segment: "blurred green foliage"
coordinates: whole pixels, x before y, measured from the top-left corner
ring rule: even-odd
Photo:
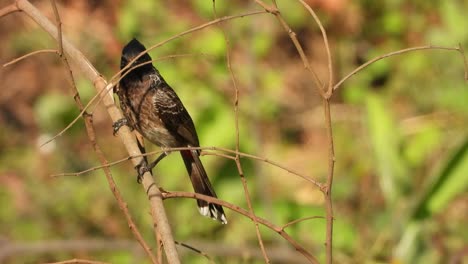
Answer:
[[[335,94],[332,111],[336,157],[334,192],[334,243],[336,263],[443,263],[456,260],[466,245],[468,153],[468,90],[463,78],[463,61],[454,51],[426,50],[401,55],[379,61],[349,79]],[[0,249],[2,240],[22,242],[98,238],[108,240],[134,240],[100,170],[78,176],[51,178],[50,174],[81,171],[99,164],[89,143],[81,120],[52,143],[40,148],[39,143],[62,129],[79,114],[69,90],[65,71],[56,56],[38,55],[18,64],[13,72],[1,72],[4,89],[21,86],[16,96],[0,103]],[[262,156],[319,180],[325,179],[327,150],[320,99],[289,38],[271,15],[263,14],[234,20],[222,24],[229,39],[232,64],[240,96],[239,109],[240,145],[241,151]],[[468,47],[468,25],[465,18],[468,1],[362,1],[350,2],[336,10],[324,5],[312,6],[324,23],[330,40],[336,80],[370,59],[402,48],[429,44]],[[195,122],[202,146],[235,147],[234,87],[226,63],[226,44],[220,26],[212,26],[169,42],[151,51],[156,66],[183,101]],[[148,47],[215,18],[211,1],[192,1],[123,1],[118,5],[105,1],[83,12],[80,7],[64,2],[60,9],[84,18],[76,25],[64,15],[64,31],[101,72],[109,77],[118,71],[121,47],[135,36]],[[320,193],[292,175],[262,162],[242,158],[242,163],[256,213],[280,226],[299,218],[324,215],[323,198]],[[229,224],[224,226],[198,215],[194,200],[174,199],[165,202],[176,240],[209,242],[213,245],[230,245],[259,250],[254,227],[250,220],[228,211]],[[323,80],[326,67],[320,33],[306,10],[297,1],[278,1],[281,13],[296,33],[311,61]],[[153,227],[145,194],[135,180],[135,172],[130,163],[122,163],[111,168],[117,184],[139,229],[148,243],[154,247]],[[247,204],[234,161],[206,154],[202,159],[220,198],[245,208]],[[101,250],[94,252],[69,252],[16,256],[6,259],[4,263],[32,263],[64,260],[77,257],[116,263],[149,263],[142,253],[129,250]],[[1,29],[6,35],[1,57],[2,62],[37,49],[56,46],[52,39],[41,30],[19,22],[22,27]],[[292,225],[285,230],[322,261],[324,257],[325,219],[317,218]],[[161,162],[154,171],[159,185],[168,190],[192,190],[178,153],[173,153]],[[109,160],[117,160],[127,155],[115,137],[103,108],[92,106],[98,141]],[[234,15],[258,8],[253,2],[242,1],[216,2],[218,16]],[[87,103],[94,95],[92,84],[75,71],[80,96]],[[261,227],[266,247],[281,246],[291,250],[276,233]],[[217,263],[264,263],[259,259],[220,256],[215,258]],[[206,263],[204,257],[182,249],[185,263]],[[104,23],[114,36],[100,34]],[[177,54],[186,56],[171,58],[164,57]],[[34,125],[23,120],[25,114]],[[14,101],[19,107],[9,107]]]

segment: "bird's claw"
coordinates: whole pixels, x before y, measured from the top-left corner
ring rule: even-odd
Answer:
[[[158,187],[159,191],[164,194],[165,193],[170,193],[161,187]]]
[[[137,171],[137,183],[141,183],[143,176],[147,171],[151,172],[151,168],[148,167],[147,162],[143,159],[139,164],[135,166],[135,168]]]
[[[125,125],[129,126],[129,127],[132,131],[133,129],[129,124],[128,120],[126,118],[122,118],[113,123],[113,135],[115,136],[121,127]]]

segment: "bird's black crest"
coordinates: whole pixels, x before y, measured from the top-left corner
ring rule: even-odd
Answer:
[[[125,67],[131,60],[137,56],[142,52],[146,50],[145,46],[140,42],[137,39],[133,38],[123,49],[122,51],[122,55],[121,68]],[[143,55],[138,59],[136,64],[144,62],[151,61],[151,58],[148,53],[146,53]]]

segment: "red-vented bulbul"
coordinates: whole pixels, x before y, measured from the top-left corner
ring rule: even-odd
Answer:
[[[159,72],[152,64],[150,55],[146,53],[133,62],[132,67],[121,73],[124,77],[120,81],[116,90],[125,119],[120,120],[114,124],[114,133],[123,125],[127,125],[132,129],[136,129],[144,138],[161,147],[199,147],[199,140],[192,119],[174,90],[168,85]],[[183,159],[195,192],[213,197],[217,197],[199,157],[199,150],[182,150],[180,152]],[[197,200],[198,207],[201,214],[212,218],[226,225],[227,221],[222,207],[202,200]],[[131,61],[146,49],[138,40],[133,39],[123,48],[121,60],[121,69],[128,65]],[[168,154],[162,153],[152,164],[142,164],[143,171],[150,170]],[[138,173],[140,178],[142,173],[139,168]]]

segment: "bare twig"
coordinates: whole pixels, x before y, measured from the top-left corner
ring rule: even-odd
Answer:
[[[333,263],[333,224],[334,216],[333,212],[332,191],[333,182],[334,174],[334,167],[335,159],[334,150],[333,133],[331,120],[330,103],[330,98],[323,98],[324,111],[325,119],[325,124],[327,132],[327,141],[328,149],[327,153],[328,159],[328,171],[326,183],[325,201],[326,215],[326,263],[329,264]]]
[[[463,57],[464,67],[464,71],[465,81],[468,81],[468,62],[464,52],[464,50],[460,42],[458,46],[459,52],[460,52],[462,57]]]
[[[43,25],[44,28],[52,35],[59,40],[59,53],[62,54],[62,49],[66,52],[70,54],[70,58],[79,62],[81,61],[84,65],[79,65],[88,77],[92,80],[98,91],[99,98],[103,101],[104,105],[108,108],[109,113],[114,121],[117,119],[113,118],[119,115],[116,112],[115,105],[111,102],[108,94],[110,85],[106,85],[106,81],[98,75],[98,73],[88,61],[84,57],[81,53],[74,53],[73,48],[62,35],[60,29],[54,33],[53,27],[48,29]],[[233,154],[235,155],[235,161],[242,179],[248,202],[249,203],[250,199],[244,177],[243,176],[242,167],[240,161],[240,157],[245,157],[259,160],[281,168],[291,173],[293,173],[309,181],[331,196],[330,190],[331,186],[331,182],[326,186],[309,178],[301,175],[283,167],[279,164],[272,162],[267,159],[248,154],[242,153],[239,150],[239,138],[238,115],[237,113],[238,109],[238,90],[230,64],[229,47],[228,47],[227,57],[229,70],[230,70],[236,92],[235,104],[236,120],[236,151],[217,149],[218,150]],[[295,33],[293,32],[282,18],[277,9],[276,10],[270,9],[271,13],[275,15],[288,32],[300,55],[304,62],[305,67],[314,75],[316,85],[323,97],[330,98],[332,89],[326,90],[331,93],[327,95],[321,86],[323,85],[310,67],[301,46],[295,37]],[[169,39],[151,47],[148,50],[161,46],[174,39],[218,23],[239,17],[245,16],[245,14],[236,16],[226,17],[214,20],[197,27],[181,33]],[[127,143],[131,145],[131,137],[129,131],[124,126],[119,134],[129,150],[130,157],[124,160],[132,159],[135,164],[141,159],[141,155],[136,151],[132,151],[131,147],[127,146]],[[154,183],[151,178],[152,184],[148,185],[150,181],[145,179],[151,176],[147,173],[143,179],[143,185],[148,192],[149,197],[151,201],[161,199],[161,194],[157,190],[151,191],[153,189]],[[256,224],[256,229],[259,234],[258,223],[265,224],[262,219],[257,217],[254,213],[250,203],[249,205],[249,212],[245,211],[247,217],[251,218]],[[82,113],[79,114],[84,116],[86,124],[90,127],[90,132],[93,132],[92,121],[92,116],[86,112],[86,107],[82,107]],[[101,152],[103,160],[101,168],[107,168],[113,163],[109,164],[105,159]],[[282,235],[287,240],[292,242],[283,235],[288,235],[280,228],[276,227],[275,231]],[[152,207],[153,220],[158,218],[154,216],[160,214],[156,207]],[[26,0],[17,0],[19,6],[29,4]],[[316,263],[316,259],[311,255],[305,255],[312,263]],[[300,245],[296,243],[299,247],[293,244],[297,250],[304,254],[305,250],[306,249],[301,249]],[[167,250],[167,240],[164,240],[167,233],[162,233],[162,238]],[[32,13],[27,14],[36,20],[38,16]],[[262,13],[266,13],[263,11],[258,12],[253,12],[247,15],[253,15]],[[262,246],[261,237],[258,241],[261,245],[263,253],[264,249]],[[330,117],[328,99],[328,117]],[[231,156],[223,154],[218,154],[227,157],[231,157]],[[60,27],[59,21],[61,20],[57,19],[57,25]],[[333,176],[333,166],[332,168],[330,174]],[[200,198],[196,196],[198,195],[190,194],[195,196],[191,198]],[[330,81],[331,83],[332,76],[330,72]],[[225,43],[229,46],[227,38]],[[330,124],[330,136],[331,134],[331,122]],[[206,148],[209,149],[217,150],[215,148]],[[331,144],[331,148],[333,151],[333,144]],[[25,11],[29,7],[24,7]],[[263,3],[260,0],[256,2]],[[99,150],[99,146],[96,143],[96,145]],[[155,221],[155,223],[160,223],[159,221]],[[288,224],[282,228],[284,229]],[[330,156],[334,156],[331,153]],[[326,192],[324,189],[326,187]],[[178,260],[177,255],[176,258]]]
[[[63,55],[63,51],[62,34],[62,24],[58,10],[56,5],[55,0],[50,0],[53,9],[55,20],[56,18],[56,25],[58,34],[58,38],[57,40],[59,48],[59,55],[61,56]]]
[[[127,203],[123,199],[113,179],[112,175],[108,166],[103,168],[103,169],[110,188],[114,196],[118,203],[119,207],[123,212],[125,216],[130,229],[134,235],[137,240],[141,245],[152,262],[156,264],[159,263],[156,258],[153,254],[150,247],[146,243],[134,222],[128,209]],[[86,130],[90,141],[102,165],[107,165],[107,160],[104,155],[100,147],[96,141],[94,130],[92,123],[92,116],[84,115]]]
[[[78,176],[94,171],[105,168],[105,167],[109,167],[134,159],[134,158],[148,156],[154,154],[153,152],[149,152],[149,153],[142,154],[135,156],[130,156],[111,162],[109,162],[104,165],[95,166],[82,171],[76,172],[70,172],[54,174],[50,175],[52,177],[74,176]],[[161,153],[164,151],[157,151]]]
[[[304,221],[312,219],[325,219],[325,217],[321,216],[312,216],[310,217],[306,217],[294,220],[282,226],[282,229],[284,229],[290,226],[298,223]]]
[[[325,185],[315,180],[310,177],[297,172],[290,168],[284,166],[279,163],[266,158],[225,148],[212,146],[210,147],[190,147],[168,148],[161,150],[149,152],[133,156],[130,156],[108,163],[107,166],[111,166],[139,157],[147,156],[156,154],[160,154],[165,151],[172,152],[172,151],[189,150],[194,149],[203,150],[202,155],[214,155],[219,156],[233,160],[235,160],[235,156],[226,155],[221,153],[214,153],[208,152],[205,150],[219,151],[229,153],[236,155],[237,154],[241,157],[254,159],[266,163],[283,170],[287,172],[297,176],[317,186],[320,190],[324,191],[326,187]],[[62,173],[51,175],[52,177],[69,176],[77,176],[97,170],[104,167],[101,165],[77,172],[70,172]]]
[[[130,68],[133,63],[140,57],[144,54],[156,48],[164,45],[171,41],[181,37],[203,29],[221,22],[244,17],[257,15],[267,13],[264,11],[252,11],[254,12],[245,13],[237,15],[222,17],[208,22],[180,33],[171,37],[152,46],[151,46],[137,56],[129,62],[127,66],[123,68],[113,76],[111,77],[110,81],[112,81],[123,72]]]
[[[224,148],[216,147],[211,147],[207,149],[209,149],[218,150],[230,153],[237,154],[242,157],[250,158],[252,159],[261,161],[279,168],[297,176],[298,176],[307,181],[313,184],[319,188],[320,190],[324,190],[325,186],[321,183],[315,180],[308,176],[302,174],[292,169],[286,167],[275,161],[273,161],[267,158],[261,157],[254,155],[236,151]]]
[[[157,44],[152,46],[135,57],[129,64],[114,75],[109,81],[109,83],[116,83],[127,74],[131,71],[128,71],[124,74],[122,74],[125,70],[137,68],[147,64],[153,63],[151,61],[143,63],[133,66],[132,64],[140,57],[147,52],[157,47],[163,46],[165,44],[173,40],[183,36],[203,29],[221,22],[244,17],[266,13],[265,11],[255,11],[253,12],[220,18],[206,23],[196,27],[183,32]],[[81,113],[63,129],[53,137],[43,143],[42,146],[47,144],[51,142],[60,136],[77,122],[79,118],[83,113]],[[98,103],[102,100],[102,93],[111,92],[114,85],[108,85],[106,88],[100,91],[90,100],[85,108],[85,110],[99,97],[100,99]],[[93,73],[88,72],[89,75]],[[97,71],[93,68],[97,72]]]
[[[17,4],[11,4],[1,9],[0,10],[0,18],[4,16],[8,15],[15,12],[22,11],[15,5]]]
[[[216,241],[203,241],[194,239],[187,242],[196,245],[212,256],[223,257],[223,259],[230,258],[237,258],[242,263],[248,263],[255,262],[256,259],[260,260],[264,259],[263,254],[260,249],[252,245],[248,244],[240,246],[233,245],[232,243],[226,244],[221,244]],[[272,245],[268,245],[266,249],[270,259],[273,263],[304,264],[304,257],[297,253],[288,245],[284,243],[280,243],[276,246]]]
[[[198,199],[206,201],[210,203],[218,204],[224,207],[228,208],[253,220],[255,219],[258,223],[263,225],[267,227],[277,233],[281,236],[287,241],[311,263],[319,263],[317,259],[312,255],[303,247],[291,237],[280,227],[273,224],[267,220],[252,214],[248,211],[238,206],[218,199],[213,197],[200,194],[196,193],[182,192],[171,192],[163,192],[162,195],[163,199],[176,198],[180,198],[182,197],[187,198]]]
[[[206,253],[201,250],[194,247],[186,243],[176,241],[176,244],[182,247],[186,248],[199,254],[206,258],[209,262],[210,263],[214,264],[215,263],[213,259]]]
[[[332,189],[335,159],[334,152],[333,138],[330,107],[330,99],[333,93],[333,88],[332,86],[333,80],[331,56],[326,33],[320,21],[313,10],[306,3],[301,0],[299,0],[310,13],[313,17],[318,25],[321,31],[327,53],[329,75],[328,88],[322,87],[322,83],[310,66],[310,64],[295,34],[280,14],[276,2],[273,1],[274,8],[269,7],[260,0],[254,0],[259,4],[276,17],[289,35],[291,40],[295,46],[297,51],[301,58],[306,69],[310,71],[314,77],[315,85],[322,97],[325,120],[325,124],[327,132],[328,158],[328,171],[326,188],[321,188],[322,191],[325,197],[326,219],[326,263],[331,264],[333,261],[332,247],[333,231],[333,219],[332,196]]]
[[[155,183],[151,174],[148,172],[143,175],[142,184],[143,187],[150,198],[151,209],[153,218],[158,225],[164,245],[166,256],[169,262],[177,264],[180,262],[173,238],[169,223],[166,216],[159,189]],[[85,58],[83,54],[79,51],[62,35],[63,49],[83,72],[87,78],[91,80],[99,93],[106,88],[107,83],[101,76],[91,63]],[[56,27],[38,10],[26,0],[16,0],[17,7],[30,17],[53,37],[58,39],[58,32]],[[126,126],[119,130],[119,135],[128,151],[130,156],[142,154],[141,153],[131,132]],[[113,121],[115,122],[123,117],[120,111],[115,104],[111,94],[105,93],[102,97],[102,101]],[[141,158],[131,160],[136,165],[141,162]]]
[[[3,67],[7,67],[20,61],[34,55],[42,53],[54,53],[59,54],[59,51],[54,49],[43,49],[45,50],[40,50],[32,52],[29,53],[24,55],[4,64],[3,63]]]
[[[465,55],[464,57],[464,52],[461,46],[455,48],[451,47],[437,46],[429,45],[421,46],[408,48],[388,53],[377,57],[367,62],[355,69],[344,77],[337,83],[334,85],[333,90],[337,89],[348,79],[354,75],[367,67],[372,64],[378,61],[388,57],[399,55],[409,52],[432,49],[430,50],[441,50],[458,51],[461,55],[463,59],[465,71],[464,69],[465,80],[468,80],[468,65]]]
[[[56,262],[49,262],[44,264],[108,264],[107,262],[103,262],[90,260],[80,259],[70,259],[72,260],[68,260]]]
[[[332,86],[333,88],[333,75],[332,62],[330,49],[326,32],[320,20],[316,14],[310,6],[303,0],[299,0],[301,3],[309,12],[313,17],[315,21],[319,27],[322,34],[322,37],[324,41],[324,44],[327,55],[327,65],[329,74],[328,79],[328,86],[327,91],[325,95],[326,98],[330,98],[332,95],[333,91]]]
[[[322,83],[315,72],[312,68],[309,61],[306,56],[302,47],[296,36],[296,34],[290,27],[281,15],[281,14],[277,7],[276,2],[273,3],[274,7],[269,6],[260,0],[256,0],[254,1],[264,8],[266,12],[270,13],[275,16],[280,23],[283,28],[288,34],[303,62],[305,69],[309,71],[313,77],[316,87],[322,97],[326,96],[324,88]]]
[[[153,264],[158,264],[158,262],[152,253],[150,248],[146,243],[135,224],[121,195],[114,181],[111,173],[107,165],[108,163],[100,147],[96,141],[92,116],[84,112],[83,117],[89,140],[103,167],[104,172],[111,190],[126,218],[130,229],[147,254]],[[59,13],[54,0],[50,0],[53,7],[59,34],[58,42],[60,56],[68,72],[74,99],[78,107],[81,112],[85,111],[77,88],[75,82],[74,76],[68,61],[67,57],[63,52],[61,25]]]
[[[237,83],[236,77],[232,68],[231,59],[231,49],[230,42],[228,38],[225,30],[222,23],[220,23],[219,26],[223,34],[224,39],[226,44],[226,61],[227,67],[231,77],[232,82],[235,92],[234,106],[235,122],[235,144],[236,152],[239,152],[240,148],[239,125],[239,89]],[[246,179],[240,162],[240,158],[239,154],[236,154],[235,159],[236,166],[244,189],[245,196],[249,210],[252,215],[255,215],[252,204],[250,194],[248,188]],[[271,263],[266,252],[262,237],[259,228],[259,223],[254,219],[254,224],[258,242],[264,258],[266,263]],[[217,17],[216,8],[214,0],[213,2],[213,11],[216,19]]]

